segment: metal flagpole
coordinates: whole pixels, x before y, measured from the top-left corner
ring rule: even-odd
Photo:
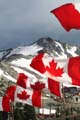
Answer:
[[[65,113],[65,102],[64,91],[63,82],[62,85],[62,93],[63,99],[62,97],[63,101],[63,107]],[[62,119],[64,120],[64,115],[63,113]]]
[[[14,102],[11,102],[11,112],[12,120],[14,120]]]

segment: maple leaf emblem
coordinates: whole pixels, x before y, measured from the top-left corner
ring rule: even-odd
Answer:
[[[45,88],[45,84],[38,81],[34,83],[36,84],[32,85],[33,84],[30,85],[32,89],[37,90],[43,90],[41,89]]]
[[[49,61],[49,66],[51,67],[46,66],[46,71],[47,71],[51,74],[57,77],[59,76],[60,78],[61,76],[64,72],[63,73],[63,68],[59,68],[59,66],[57,69],[57,64],[56,61],[55,63],[53,59],[50,63]]]
[[[17,97],[20,99],[25,100],[29,98],[30,96],[30,94],[29,96],[25,90],[23,91],[22,92],[17,94]]]

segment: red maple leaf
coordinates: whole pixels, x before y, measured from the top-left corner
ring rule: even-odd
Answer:
[[[60,76],[65,72],[63,72],[63,68],[60,68],[59,67],[57,68],[57,63],[56,62],[54,62],[54,60],[52,60],[51,62],[49,62],[49,66],[46,66],[46,70],[51,74],[55,76]],[[49,67],[50,66],[50,67]]]
[[[25,100],[29,98],[30,96],[30,94],[29,96],[25,90],[23,91],[22,92],[17,94],[17,97],[20,99]]]
[[[34,85],[30,84],[32,85],[30,85],[32,89],[37,90],[43,90],[41,89],[45,88],[45,84],[38,81],[37,83],[36,81]]]

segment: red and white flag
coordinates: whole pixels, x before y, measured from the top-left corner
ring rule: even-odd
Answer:
[[[67,70],[68,74],[71,78],[72,80],[72,84],[75,85],[80,86],[80,56],[76,56],[78,57],[71,57],[68,62]]]
[[[47,76],[47,77],[59,82],[71,85],[71,84],[74,85],[80,86],[80,79],[79,74],[80,66],[79,68],[80,60],[80,56],[70,58],[66,59],[56,59],[51,57],[53,56],[50,56],[44,53],[42,53],[38,55],[33,58],[31,63],[30,66],[46,76]],[[41,66],[38,66],[40,62]]]
[[[35,83],[37,80],[31,77],[30,77],[23,73],[19,73],[17,80],[17,85],[18,85],[26,89],[30,89],[31,86],[30,85],[31,83]]]
[[[2,96],[4,97],[0,97],[0,111],[10,112],[10,100],[8,96]]]
[[[24,86],[30,86],[28,88],[29,90],[32,90],[37,91],[35,90],[40,91],[42,92],[47,90],[48,91],[49,91],[54,94],[60,97],[61,97],[61,88],[60,83],[49,78],[46,78],[40,79],[35,82],[31,82],[29,77],[27,75],[27,81],[26,79],[25,83],[23,78],[24,78],[25,75],[26,76],[24,73],[20,73],[19,76],[17,83],[17,85],[22,87],[25,88]],[[19,79],[21,75],[22,77],[23,75],[23,77],[20,78],[22,79]],[[27,85],[27,84],[28,84],[29,85]],[[45,89],[45,90],[44,91],[44,89]],[[26,89],[27,89],[27,88],[26,88]]]
[[[62,87],[61,89],[61,83],[52,79],[48,78],[48,88],[52,94],[56,95],[57,96],[62,97],[62,89],[61,91]]]
[[[41,73],[45,73],[46,69],[44,64],[43,61],[43,60],[45,53],[41,53],[37,55],[32,59],[30,66]]]
[[[33,90],[36,91],[36,90],[41,91],[45,88],[45,84],[43,79],[41,83],[41,81],[38,81],[33,84],[31,83],[30,85]]]
[[[15,97],[14,102],[19,102],[31,105],[37,107],[41,107],[42,106],[41,101],[41,91],[35,90],[37,91],[21,88],[23,87],[17,86],[16,89],[14,97],[14,99]]]
[[[77,29],[78,30],[79,29],[80,31],[80,3],[67,3],[63,5],[58,7],[57,8],[52,10],[51,13],[55,15],[63,27],[66,31],[70,31],[72,29]]]
[[[54,80],[59,77],[61,78],[64,72],[64,67],[66,63],[67,60],[61,60],[63,59],[59,60],[54,60],[56,59],[51,56],[45,53],[41,53],[37,55],[32,59],[30,66],[36,70],[43,74],[49,78],[53,78]]]
[[[12,85],[8,87],[6,91],[6,95],[8,96],[11,101],[14,101],[14,95],[16,88],[16,86],[14,85]]]
[[[45,84],[45,88],[43,90],[44,94],[47,93],[45,94],[50,93],[51,93],[59,97],[62,97],[62,84],[61,83],[50,78],[45,78],[47,79],[42,78],[44,79],[40,79],[42,83],[43,82]]]
[[[74,57],[68,58],[64,67],[64,74],[63,72],[61,79],[60,77],[61,82],[62,80],[64,84],[65,83],[67,82],[68,84],[77,85],[75,86],[80,86],[80,56],[78,56]],[[65,82],[64,80],[65,78]]]

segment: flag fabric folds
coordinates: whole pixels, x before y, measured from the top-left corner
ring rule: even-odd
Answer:
[[[17,80],[17,85],[18,85],[26,89],[30,89],[30,85],[31,83],[35,83],[36,81],[37,80],[31,77],[28,77],[27,75],[23,73],[19,73]]]
[[[58,7],[57,8],[52,10],[51,13],[55,15],[63,27],[67,32],[71,30],[72,29],[78,29],[76,30],[80,29],[80,3],[67,3],[63,5]]]
[[[55,75],[53,76],[61,76],[61,75],[63,72],[63,68],[62,68],[64,65],[66,61],[61,64],[61,63],[60,61],[60,65],[56,70],[57,65],[58,65],[55,59],[52,59],[54,58],[46,53],[41,53],[37,55],[32,59],[30,66],[38,71],[43,74],[46,74],[46,70],[48,73],[48,71],[53,74]]]
[[[8,96],[11,101],[14,101],[14,95],[16,88],[16,86],[14,85],[12,85],[8,87],[6,91],[6,95]]]
[[[67,60],[62,61],[64,60],[54,60],[56,59],[51,56],[45,53],[40,53],[33,58],[30,65],[31,67],[43,74],[49,78],[51,78],[51,79],[59,81],[59,79],[61,79],[64,73],[64,67],[66,64]],[[40,71],[39,67],[36,65],[39,64],[41,62],[42,63],[41,67],[41,71],[42,70],[45,68],[44,72]],[[40,55],[41,54],[43,54],[43,57],[41,58],[39,57]],[[38,67],[35,67],[36,66]]]
[[[42,91],[43,91],[44,94],[51,93],[59,97],[62,97],[62,86],[61,88],[62,84],[60,82],[56,81],[55,80],[50,78],[45,78],[47,79],[40,79],[40,82],[43,82],[45,86]]]
[[[32,78],[27,75],[23,73],[19,73],[17,80],[17,82],[16,86],[14,85],[8,87],[6,91],[6,96],[1,97],[0,100],[0,110],[3,111],[9,112],[10,110],[10,103],[11,101],[15,102],[19,102],[31,105],[37,107],[42,107],[44,98],[42,95],[43,93],[46,94],[45,90],[46,91],[47,90],[51,93],[57,96],[62,97],[62,93],[61,91],[62,89],[61,84],[63,83],[71,85],[71,84],[74,85],[80,86],[80,56],[73,57],[66,59],[65,60],[61,59],[54,58],[46,53],[41,53],[37,55],[32,59],[30,66],[34,69],[45,75],[45,78],[39,79],[35,78],[37,79]],[[38,67],[39,63],[41,66]]]
[[[60,59],[54,58],[46,53],[40,53],[33,58],[30,64],[31,67],[42,74],[44,74],[45,78],[38,80],[34,78],[32,78],[27,75],[23,73],[19,73],[17,80],[17,82],[15,86],[13,85],[8,87],[6,91],[6,95],[2,97],[0,97],[0,111],[10,112],[11,111],[10,104],[12,102],[19,102],[31,105],[32,106],[38,107],[42,107],[44,98],[42,95],[44,93],[45,95],[45,91],[46,89],[51,93],[57,96],[62,97],[61,86],[62,83],[67,84],[80,86],[80,56],[73,57],[65,59]],[[51,13],[56,16],[60,23],[67,32],[68,32],[73,29],[75,29],[80,30],[80,3],[66,3],[61,6],[57,7],[57,8],[52,10]]]
[[[60,97],[61,97],[61,87],[59,82],[55,81],[54,80],[47,77],[48,78],[44,78],[33,82],[30,81],[30,77],[27,76],[27,80],[24,85],[23,87],[24,89],[25,87],[24,86],[29,86],[31,87],[25,89],[27,90],[40,91],[42,91],[40,92],[47,91],[45,90],[49,91],[54,94]],[[17,85],[21,87],[22,87],[24,79],[24,77],[20,79],[21,80],[19,85],[18,83],[20,82],[17,82]],[[19,77],[21,74],[22,74],[26,76],[24,73],[20,73]],[[16,79],[19,80],[19,79],[20,78]],[[28,84],[29,85],[27,85],[27,84]],[[44,92],[44,93],[45,93],[46,92]]]
[[[44,73],[46,71],[42,58],[44,57],[44,53],[41,53],[39,54],[35,57],[33,59],[30,65],[31,67],[37,70],[41,73]],[[35,63],[36,63],[36,64],[35,65]]]
[[[80,86],[80,56],[76,56],[78,57],[71,57],[68,62],[68,73],[69,75],[72,79],[72,84],[75,85]]]
[[[38,81],[36,82],[35,83],[35,84],[30,83],[32,84],[30,84],[32,89],[35,91],[37,90],[41,91],[45,88],[45,84],[43,80],[43,82],[39,81]]]
[[[0,97],[0,111],[10,112],[10,100],[8,96],[2,96],[4,97]]]
[[[16,89],[14,96],[15,100],[14,98],[14,102],[19,102],[31,105],[37,107],[41,107],[41,91],[35,90],[37,91],[21,88],[23,87],[17,86]]]
[[[17,80],[17,84],[24,88],[28,87],[26,85],[28,77],[23,73],[19,73]]]
[[[57,96],[62,97],[61,84],[58,82],[52,79],[48,78],[48,88],[52,94],[53,94]]]
[[[43,70],[45,67],[45,69],[44,73],[43,73],[40,71],[39,71],[38,67],[35,67],[36,61],[36,56],[33,58],[31,63],[30,66],[43,74],[48,77],[49,78],[53,79],[54,80],[62,83],[72,85],[70,84],[80,86],[80,78],[79,73],[80,69],[79,65],[80,67],[79,63],[80,65],[80,56],[72,57],[64,60],[62,59],[56,59],[51,56],[45,55],[45,52],[43,56],[40,61],[40,57],[38,62],[38,56],[40,55],[37,55],[37,63],[41,61],[43,62],[43,66],[41,66]]]

